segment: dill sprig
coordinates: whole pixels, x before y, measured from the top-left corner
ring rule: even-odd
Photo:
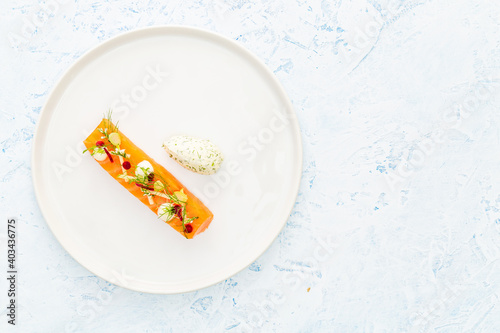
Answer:
[[[118,121],[115,123],[112,122],[112,111],[113,110],[109,109],[107,114],[103,114],[103,119],[106,119],[106,126],[104,129],[100,128],[98,130],[109,142],[109,134],[113,133],[118,131]]]
[[[116,132],[118,131],[118,127],[119,121],[118,121],[115,123],[112,122],[112,111],[113,110],[109,109],[107,114],[106,114],[102,117],[107,120],[107,125],[108,133]]]
[[[130,158],[130,155],[125,153],[123,148],[123,150],[114,149],[116,150],[110,151],[110,154],[117,155],[115,156],[120,156],[124,158]]]
[[[167,214],[172,215],[173,218],[174,215],[175,207],[172,205],[171,207],[167,209],[166,207],[163,212],[163,213],[158,216],[158,218],[160,218]],[[166,222],[168,223],[171,221],[169,220]]]

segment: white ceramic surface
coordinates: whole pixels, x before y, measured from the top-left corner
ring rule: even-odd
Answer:
[[[153,293],[176,293],[196,290],[224,280],[248,266],[266,250],[282,229],[294,204],[300,180],[302,161],[302,148],[299,127],[290,103],[280,84],[264,64],[235,42],[215,34],[193,28],[167,26],[136,30],[108,40],[84,55],[69,69],[56,86],[48,99],[40,117],[33,145],[32,169],[36,195],[43,214],[53,233],[66,250],[83,266],[108,281],[130,289]],[[96,127],[104,112],[111,108],[122,131],[148,154],[168,169],[211,209],[215,217],[207,231],[192,240],[187,240],[157,218],[115,181],[87,154],[82,156],[82,140]],[[210,139],[220,147],[226,157],[222,167],[214,176],[198,175],[184,169],[166,156],[160,145],[169,136],[179,134],[193,135]]]

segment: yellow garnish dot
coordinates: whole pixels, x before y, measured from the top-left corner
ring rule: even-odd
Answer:
[[[177,198],[178,200],[182,202],[186,202],[188,198],[186,194],[184,192],[182,188],[180,191],[178,191],[174,192],[174,194]]]
[[[165,188],[163,183],[159,180],[157,180],[153,185],[154,190],[157,191],[161,191]]]
[[[121,143],[121,139],[119,133],[115,132],[114,132],[110,134],[109,135],[109,139],[110,143],[114,145],[115,146],[119,146]]]

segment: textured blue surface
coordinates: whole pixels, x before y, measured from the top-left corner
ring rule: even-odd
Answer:
[[[356,332],[500,332],[500,31],[500,8],[496,1],[398,1],[394,0],[326,1],[238,1],[234,0],[166,1],[7,1],[0,2],[0,57],[2,61],[0,97],[0,209],[3,222],[11,215],[19,219],[19,265],[18,328],[7,327],[5,310],[1,310],[0,331],[12,332]],[[143,294],[116,287],[89,273],[68,255],[53,236],[40,213],[33,192],[30,173],[30,151],[36,122],[42,107],[56,81],[79,56],[102,41],[134,28],[163,24],[191,25],[215,31],[234,39],[257,55],[271,68],[287,90],[299,118],[304,142],[304,172],[298,199],[286,227],[268,251],[247,269],[222,283],[195,293],[168,296]],[[6,280],[0,282],[0,301],[6,305]],[[6,227],[2,221],[0,237],[4,254]],[[6,271],[6,260],[0,260],[2,272]]]

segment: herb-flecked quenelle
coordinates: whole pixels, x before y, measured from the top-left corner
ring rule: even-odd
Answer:
[[[200,174],[209,175],[215,174],[220,167],[224,158],[222,153],[218,147],[210,141],[206,139],[202,139],[190,136],[181,135],[183,136],[174,136],[164,142],[163,146],[169,156],[179,163],[179,164],[187,169]]]
[[[112,123],[109,114],[83,142],[87,148],[84,153],[88,151],[103,168],[124,187],[157,215],[157,217],[168,224],[188,239],[192,238],[206,230],[213,218],[213,214],[201,201],[188,190],[169,172],[145,153],[119,131],[118,126]]]

